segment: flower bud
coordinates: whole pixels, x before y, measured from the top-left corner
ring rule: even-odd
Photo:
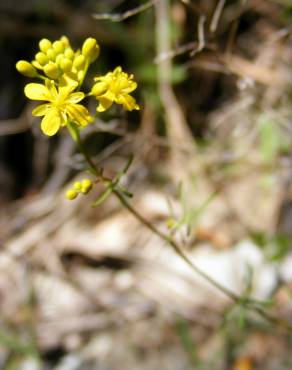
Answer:
[[[46,53],[49,59],[53,61],[55,60],[57,54],[55,50],[53,48],[49,48],[51,49],[48,49]]]
[[[65,48],[64,49],[64,44],[59,40],[58,40],[54,42],[52,46],[54,50],[55,50],[57,54],[59,54],[63,52]]]
[[[88,58],[91,64],[98,56],[99,54],[99,46],[94,38],[87,38],[83,44],[82,49],[82,53],[87,60]]]
[[[46,54],[42,52],[38,52],[35,56],[36,61],[39,62],[40,65],[43,66],[49,62],[49,60]]]
[[[70,46],[69,40],[66,36],[62,36],[60,39],[60,40],[64,46],[66,48]]]
[[[55,59],[56,64],[60,65],[61,62],[64,58],[64,54],[61,53],[57,55],[56,60]]]
[[[91,180],[89,179],[83,179],[81,183],[82,187],[81,188],[81,192],[84,194],[86,194],[91,190],[92,186],[93,185]]]
[[[84,70],[80,70],[79,72],[78,70],[77,77],[78,81],[79,81],[83,80],[85,73],[85,71]]]
[[[60,65],[61,69],[65,72],[67,72],[71,71],[72,67],[72,63],[73,64],[71,60],[65,57],[61,60]]]
[[[42,39],[39,43],[39,47],[42,52],[46,53],[48,49],[50,49],[52,46],[52,44],[50,40],[43,38],[45,39]]]
[[[69,47],[67,47],[64,52],[65,57],[71,59],[73,59],[74,55],[74,51]]]
[[[105,82],[99,82],[97,83],[93,86],[91,91],[92,95],[97,96],[103,95],[107,90],[108,86]]]
[[[79,181],[75,182],[74,181],[73,187],[76,191],[80,191],[82,187],[82,183]]]
[[[86,62],[85,58],[82,54],[78,56],[74,59],[73,64],[73,66],[78,70],[83,69],[85,66],[85,62]]]
[[[22,60],[19,60],[16,65],[16,69],[22,74],[27,77],[36,77],[38,74],[36,70],[32,65],[32,64],[26,61]]]
[[[49,78],[53,79],[57,79],[59,74],[58,68],[55,63],[50,62],[44,66],[44,72]]]
[[[70,189],[66,191],[65,195],[68,200],[72,200],[76,198],[78,194],[74,189]]]

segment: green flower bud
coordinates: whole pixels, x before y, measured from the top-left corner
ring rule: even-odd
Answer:
[[[45,39],[42,39],[39,43],[39,47],[42,52],[46,53],[48,49],[50,49],[52,46],[52,44],[50,40],[43,38]]]
[[[16,69],[22,74],[27,77],[36,77],[38,74],[36,70],[31,63],[28,62],[23,60],[21,60],[16,63]]]
[[[44,66],[44,72],[49,78],[53,79],[57,79],[59,75],[59,73],[57,65],[54,63],[50,62]]]
[[[36,61],[39,62],[40,65],[43,66],[49,62],[49,59],[46,54],[42,52],[38,52],[35,56]]]
[[[99,46],[94,38],[87,38],[83,44],[82,49],[82,53],[87,60],[88,58],[91,64],[98,56],[99,54]]]
[[[65,195],[68,200],[72,200],[76,198],[78,194],[74,189],[71,189],[67,190]]]

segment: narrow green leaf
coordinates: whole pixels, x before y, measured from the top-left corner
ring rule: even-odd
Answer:
[[[94,207],[96,207],[103,203],[110,195],[112,192],[114,188],[111,186],[107,188],[97,199],[92,205]]]

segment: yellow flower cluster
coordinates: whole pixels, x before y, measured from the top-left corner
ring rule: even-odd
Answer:
[[[108,109],[114,103],[120,104],[127,110],[139,109],[138,105],[130,93],[136,89],[137,85],[133,80],[133,76],[123,72],[121,67],[117,67],[113,72],[109,72],[104,76],[95,77],[95,83],[90,91],[87,95],[80,90],[88,69],[89,65],[95,61],[99,54],[99,46],[94,38],[87,38],[80,49],[74,51],[67,37],[63,36],[60,39],[53,42],[47,39],[42,39],[39,43],[39,51],[35,54],[35,59],[31,62],[23,60],[19,61],[16,65],[17,70],[25,76],[35,78],[40,78],[44,83],[30,83],[26,85],[24,90],[25,94],[29,99],[34,100],[45,101],[46,103],[39,106],[32,111],[33,116],[43,116],[41,124],[41,128],[44,134],[51,136],[57,133],[60,128],[71,122],[80,127],[86,126],[94,120],[85,106],[78,103],[87,96],[94,96],[100,104],[97,107],[97,112],[102,112]]]
[[[31,64],[25,61],[19,61],[16,66],[19,71],[29,77],[36,77],[39,70],[44,73],[45,77],[56,81],[61,80],[62,83],[70,83],[75,84],[82,81],[86,73],[89,64],[95,61],[99,54],[99,47],[95,39],[89,37],[84,43],[81,50],[74,51],[71,46],[67,37],[63,36],[60,39],[53,42],[47,39],[42,39],[39,43],[39,50],[36,54],[34,59]],[[26,68],[27,68],[28,73],[24,73]],[[61,79],[65,77],[65,81]]]
[[[80,181],[74,183],[72,188],[67,190],[66,194],[66,198],[69,200],[73,200],[74,199],[80,194],[87,194],[92,188],[93,184],[91,180],[89,179],[83,179],[80,183]]]
[[[102,112],[109,108],[114,102],[123,105],[124,109],[131,111],[135,109],[138,111],[139,107],[134,98],[129,94],[136,89],[137,83],[133,81],[133,75],[128,75],[127,73],[123,72],[121,67],[117,67],[113,72],[109,72],[104,76],[94,78],[97,83],[92,87],[91,94],[94,95],[99,102],[100,103],[97,109],[98,112]]]

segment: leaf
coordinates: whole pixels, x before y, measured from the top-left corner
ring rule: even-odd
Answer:
[[[110,185],[97,199],[92,205],[94,207],[96,207],[103,203],[110,195],[112,192],[114,188],[114,187]]]

